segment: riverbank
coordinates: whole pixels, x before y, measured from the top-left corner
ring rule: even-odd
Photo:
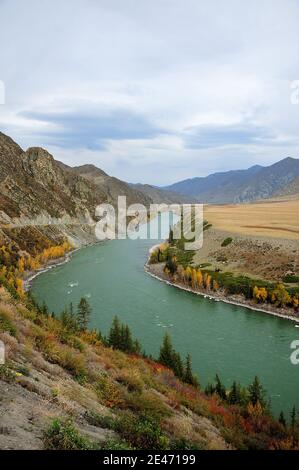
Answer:
[[[45,265],[40,268],[39,269],[26,272],[23,279],[23,288],[25,292],[28,292],[31,288],[31,282],[38,276],[46,272],[55,267],[57,267],[63,265],[71,260],[71,258],[72,254],[82,248],[77,248],[73,250],[72,250],[64,255],[65,256],[55,259],[49,260]]]
[[[262,308],[257,304],[245,299],[243,296],[227,296],[224,291],[219,291],[211,293],[205,290],[195,289],[178,281],[174,282],[164,273],[164,267],[165,263],[149,264],[149,257],[144,268],[147,273],[152,277],[171,286],[193,294],[202,296],[212,301],[221,302],[245,308],[259,312],[264,313],[284,319],[295,322],[299,324],[299,316],[293,315],[291,309],[283,308],[278,308],[268,304],[264,304]],[[151,247],[149,254],[156,248],[155,247]]]

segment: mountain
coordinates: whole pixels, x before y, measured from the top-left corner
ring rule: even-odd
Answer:
[[[102,170],[91,164],[88,164],[72,168],[76,173],[92,182],[106,192],[108,201],[113,204],[117,204],[117,199],[118,195],[125,195],[127,198],[127,204],[141,203],[148,207],[151,203],[158,204],[185,203],[190,202],[190,198],[173,192],[168,191],[146,184],[129,184],[114,177],[109,176]]]
[[[65,171],[59,163],[55,161],[52,155],[42,148],[33,147],[24,152],[13,140],[1,133],[0,138],[0,207],[1,219],[9,223],[17,223],[17,219],[41,217],[44,221],[54,218],[62,218],[67,217],[84,221],[89,220],[96,205],[106,200],[106,193],[72,171]]]
[[[195,198],[198,202],[213,203],[239,203],[252,201],[272,197],[279,189],[288,185],[299,176],[299,160],[288,157],[268,167],[264,167],[257,165],[245,170],[238,170],[212,174],[206,177],[188,179],[163,188],[168,191],[174,191],[184,195]]]
[[[283,187],[274,194],[274,196],[290,196],[299,195],[299,176],[292,181],[290,183]]]
[[[131,184],[131,187],[135,189],[149,197],[154,204],[163,204],[161,203],[170,204],[184,204],[195,202],[192,197],[182,195],[177,192],[170,191],[146,184]]]
[[[106,194],[107,202],[116,205],[118,196],[127,196],[127,205],[136,203],[140,203],[148,207],[152,203],[152,199],[147,195],[142,192],[135,189],[129,184],[107,174],[102,170],[91,164],[86,164],[86,165],[75,167],[70,169],[78,175],[89,181]]]
[[[67,238],[76,246],[95,241],[94,228],[95,220],[94,216],[96,206],[104,202],[116,204],[118,195],[126,195],[129,203],[141,203],[147,206],[151,203],[151,199],[144,194],[130,187],[130,185],[107,175],[101,170],[91,165],[80,167],[74,169],[54,159],[52,155],[42,148],[32,147],[25,151],[9,137],[0,132],[0,246],[12,241],[18,249],[30,251],[30,246],[41,248]]]

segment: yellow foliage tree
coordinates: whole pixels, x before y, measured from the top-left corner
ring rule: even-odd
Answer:
[[[268,297],[268,293],[265,287],[260,287],[255,286],[253,290],[253,298],[258,302],[264,302],[266,301]]]
[[[23,297],[25,293],[24,290],[23,283],[22,279],[16,278],[15,283],[16,288],[17,292],[20,297]]]
[[[189,283],[192,277],[192,271],[190,267],[188,266],[185,270],[185,278],[188,283]]]
[[[203,276],[201,270],[197,270],[197,274],[196,272],[197,278],[197,283],[199,287],[203,287]]]
[[[207,272],[204,276],[204,284],[205,288],[209,290],[211,287],[211,283],[212,279],[210,275]]]
[[[192,283],[192,287],[194,288],[197,287],[197,272],[195,268],[192,268],[191,279]]]
[[[271,295],[271,302],[278,306],[278,307],[282,307],[287,305],[292,302],[291,301],[291,297],[285,287],[282,283],[279,283],[273,291]]]

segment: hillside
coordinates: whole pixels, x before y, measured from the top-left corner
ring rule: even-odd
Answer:
[[[143,193],[133,188],[127,183],[108,175],[102,170],[93,165],[88,164],[72,168],[74,172],[89,181],[106,194],[107,202],[116,205],[118,196],[127,196],[127,205],[138,203],[144,204],[147,208],[152,203],[152,199]]]
[[[91,165],[85,165],[81,167],[72,168],[58,161],[43,148],[33,147],[25,151],[9,137],[0,132],[0,245],[11,242],[21,249],[30,251],[30,245],[34,246],[38,242],[43,245],[56,244],[67,238],[74,246],[78,246],[95,241],[94,228],[95,221],[94,216],[95,209],[98,204],[105,202],[117,205],[117,195],[127,195],[127,204],[141,203],[148,207],[152,201],[150,197],[139,191],[132,188],[129,184],[109,176],[101,170]]]
[[[287,197],[292,196],[296,197],[296,195],[299,199],[299,177],[297,177],[290,183],[283,187],[274,194],[274,197],[287,196]]]
[[[230,391],[225,399],[221,388],[207,395],[198,389],[177,379],[171,370],[151,360],[135,354],[128,354],[107,346],[98,331],[78,330],[71,317],[64,314],[63,321],[56,319],[45,310],[35,306],[33,302],[10,288],[10,294],[3,285],[0,289],[0,339],[6,344],[6,363],[0,367],[1,419],[0,448],[5,449],[143,449],[266,449],[294,447],[291,430],[271,418],[259,403],[254,404],[244,391]],[[248,405],[237,404],[242,394],[242,400],[249,400]]]
[[[194,197],[198,202],[219,204],[228,203],[242,203],[269,198],[276,194],[280,189],[292,183],[299,175],[299,159],[296,159],[288,157],[268,167],[264,167],[256,165],[246,170],[239,170],[213,174],[206,177],[188,179],[166,187],[164,189],[177,192],[185,196]]]
[[[72,171],[65,171],[46,150],[39,148],[30,148],[25,152],[10,138],[0,132],[0,244],[6,244],[12,242],[21,249],[29,251],[40,244],[40,248],[58,243],[67,237],[75,247],[95,240],[92,228],[94,209],[97,204],[106,201],[106,193]]]
[[[131,184],[131,188],[132,187],[142,193],[149,197],[154,204],[186,204],[190,203],[195,202],[194,198],[190,196],[185,196],[177,192],[169,191],[165,189],[158,188],[158,187],[146,184]]]

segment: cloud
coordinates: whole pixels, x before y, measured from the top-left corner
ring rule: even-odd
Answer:
[[[64,148],[83,148],[95,150],[106,149],[106,140],[138,139],[153,138],[164,130],[159,129],[149,122],[146,117],[128,110],[118,109],[103,111],[97,110],[91,111],[78,109],[68,112],[57,112],[25,111],[18,113],[23,118],[52,125],[51,130],[46,134],[42,134],[44,141],[49,145],[58,145]]]
[[[253,144],[257,145],[262,143],[263,144],[273,143],[275,136],[270,130],[266,128],[244,123],[243,124],[227,125],[218,126],[220,125],[204,126],[186,129],[183,135],[184,142],[187,148],[197,149],[214,148],[237,145],[240,146]]]
[[[195,0],[154,0],[148,2],[137,0],[43,0],[1,0],[0,15],[4,19],[0,31],[0,80],[5,84],[6,102],[0,108],[0,128],[24,146],[37,145],[48,147],[56,157],[75,164],[91,161],[112,174],[133,181],[166,184],[181,178],[204,175],[214,171],[247,167],[255,163],[267,164],[287,155],[299,157],[298,129],[299,123],[299,107],[290,103],[290,83],[298,78],[299,2],[292,0],[253,0],[249,2],[213,0],[206,2]]]

